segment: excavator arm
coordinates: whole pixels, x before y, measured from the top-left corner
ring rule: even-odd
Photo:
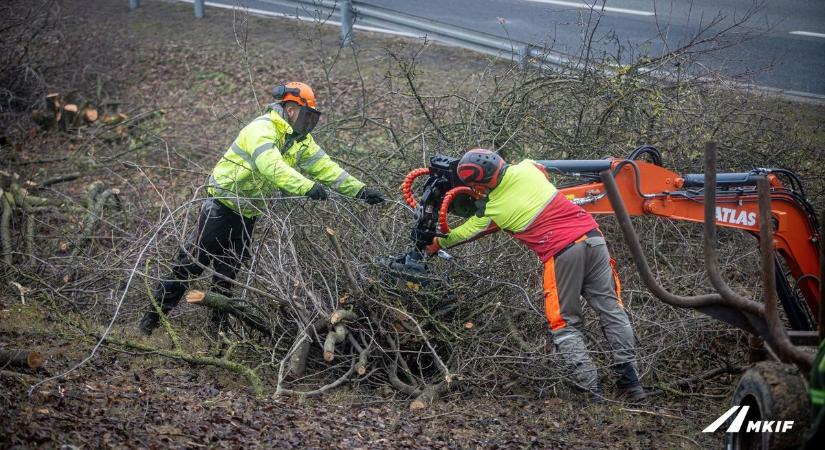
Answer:
[[[766,176],[771,186],[770,200],[776,252],[784,261],[796,285],[790,286],[781,270],[781,265],[777,264],[778,293],[793,329],[801,330],[815,330],[821,300],[819,290],[819,275],[818,226],[815,215],[794,175],[781,169],[758,169],[747,173],[721,173],[717,175],[716,190],[716,224],[721,227],[740,229],[757,237],[759,232],[756,181],[759,177]],[[592,214],[615,214],[604,188],[597,175],[604,170],[611,170],[629,214],[633,216],[650,215],[699,223],[704,222],[704,200],[706,187],[703,174],[681,175],[659,166],[657,151],[654,163],[632,159],[537,161],[551,175],[555,173],[585,179],[581,183],[560,188],[563,194]],[[791,183],[787,185],[779,178],[788,176]],[[798,289],[805,301],[800,301],[796,295]]]

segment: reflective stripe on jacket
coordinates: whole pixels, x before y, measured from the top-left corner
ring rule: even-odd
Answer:
[[[364,184],[346,172],[325,153],[309,134],[302,140],[293,142],[286,137],[294,130],[283,117],[280,105],[271,105],[266,113],[245,126],[214,168],[209,183],[208,192],[224,204],[248,217],[259,216],[266,206],[266,200],[273,196],[275,190],[279,189],[293,195],[305,195],[315,183],[300,172],[344,195],[355,197]],[[279,151],[289,144],[285,152]]]
[[[541,260],[545,261],[565,246],[598,226],[591,215],[559,194],[558,190],[546,177],[545,173],[536,167],[534,161],[526,160],[508,167],[499,185],[489,192],[483,217],[473,216],[460,226],[451,231],[447,238],[439,238],[439,246],[445,248],[465,243],[501,229],[510,232],[538,254]]]

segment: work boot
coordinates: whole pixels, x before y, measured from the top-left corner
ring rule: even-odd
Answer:
[[[637,403],[643,401],[647,396],[639,380],[635,364],[629,362],[617,365],[615,371],[618,376],[616,384],[617,390],[617,396],[621,399],[633,403]]]
[[[587,399],[588,403],[593,405],[600,404],[605,404],[605,399],[602,394],[601,389],[592,390],[587,392]]]
[[[644,401],[648,396],[648,395],[640,384],[636,384],[631,386],[619,387],[617,391],[617,398],[621,400],[625,401],[629,403],[640,403]]]
[[[147,311],[143,316],[137,325],[137,329],[142,333],[147,336],[151,335],[154,329],[158,328],[160,324],[159,316],[156,311]]]
[[[641,403],[647,398],[647,394],[641,384],[637,384],[636,386],[631,386],[620,388],[616,393],[616,397],[621,400],[625,401],[629,403]]]

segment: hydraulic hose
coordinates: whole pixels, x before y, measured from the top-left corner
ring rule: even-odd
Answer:
[[[416,201],[412,191],[412,186],[415,179],[423,175],[426,175],[430,173],[429,168],[419,168],[413,170],[407,174],[401,185],[402,194],[406,202],[413,210],[417,208],[417,201]]]
[[[447,220],[447,215],[451,204],[455,197],[460,194],[466,194],[477,200],[481,197],[478,193],[469,187],[465,186],[461,186],[449,190],[445,195],[439,211],[439,223],[440,233],[447,234],[451,231]]]

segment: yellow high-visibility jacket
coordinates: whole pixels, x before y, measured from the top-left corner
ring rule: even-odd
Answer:
[[[265,114],[255,119],[241,130],[237,138],[218,162],[213,170],[209,182],[208,193],[227,206],[247,217],[259,216],[265,208],[267,200],[279,189],[293,195],[305,195],[315,183],[302,174],[299,170],[315,180],[346,196],[355,197],[364,186],[362,182],[350,175],[326,154],[309,133],[302,141],[292,141],[287,138],[294,131],[284,118],[281,105],[271,104]]]

